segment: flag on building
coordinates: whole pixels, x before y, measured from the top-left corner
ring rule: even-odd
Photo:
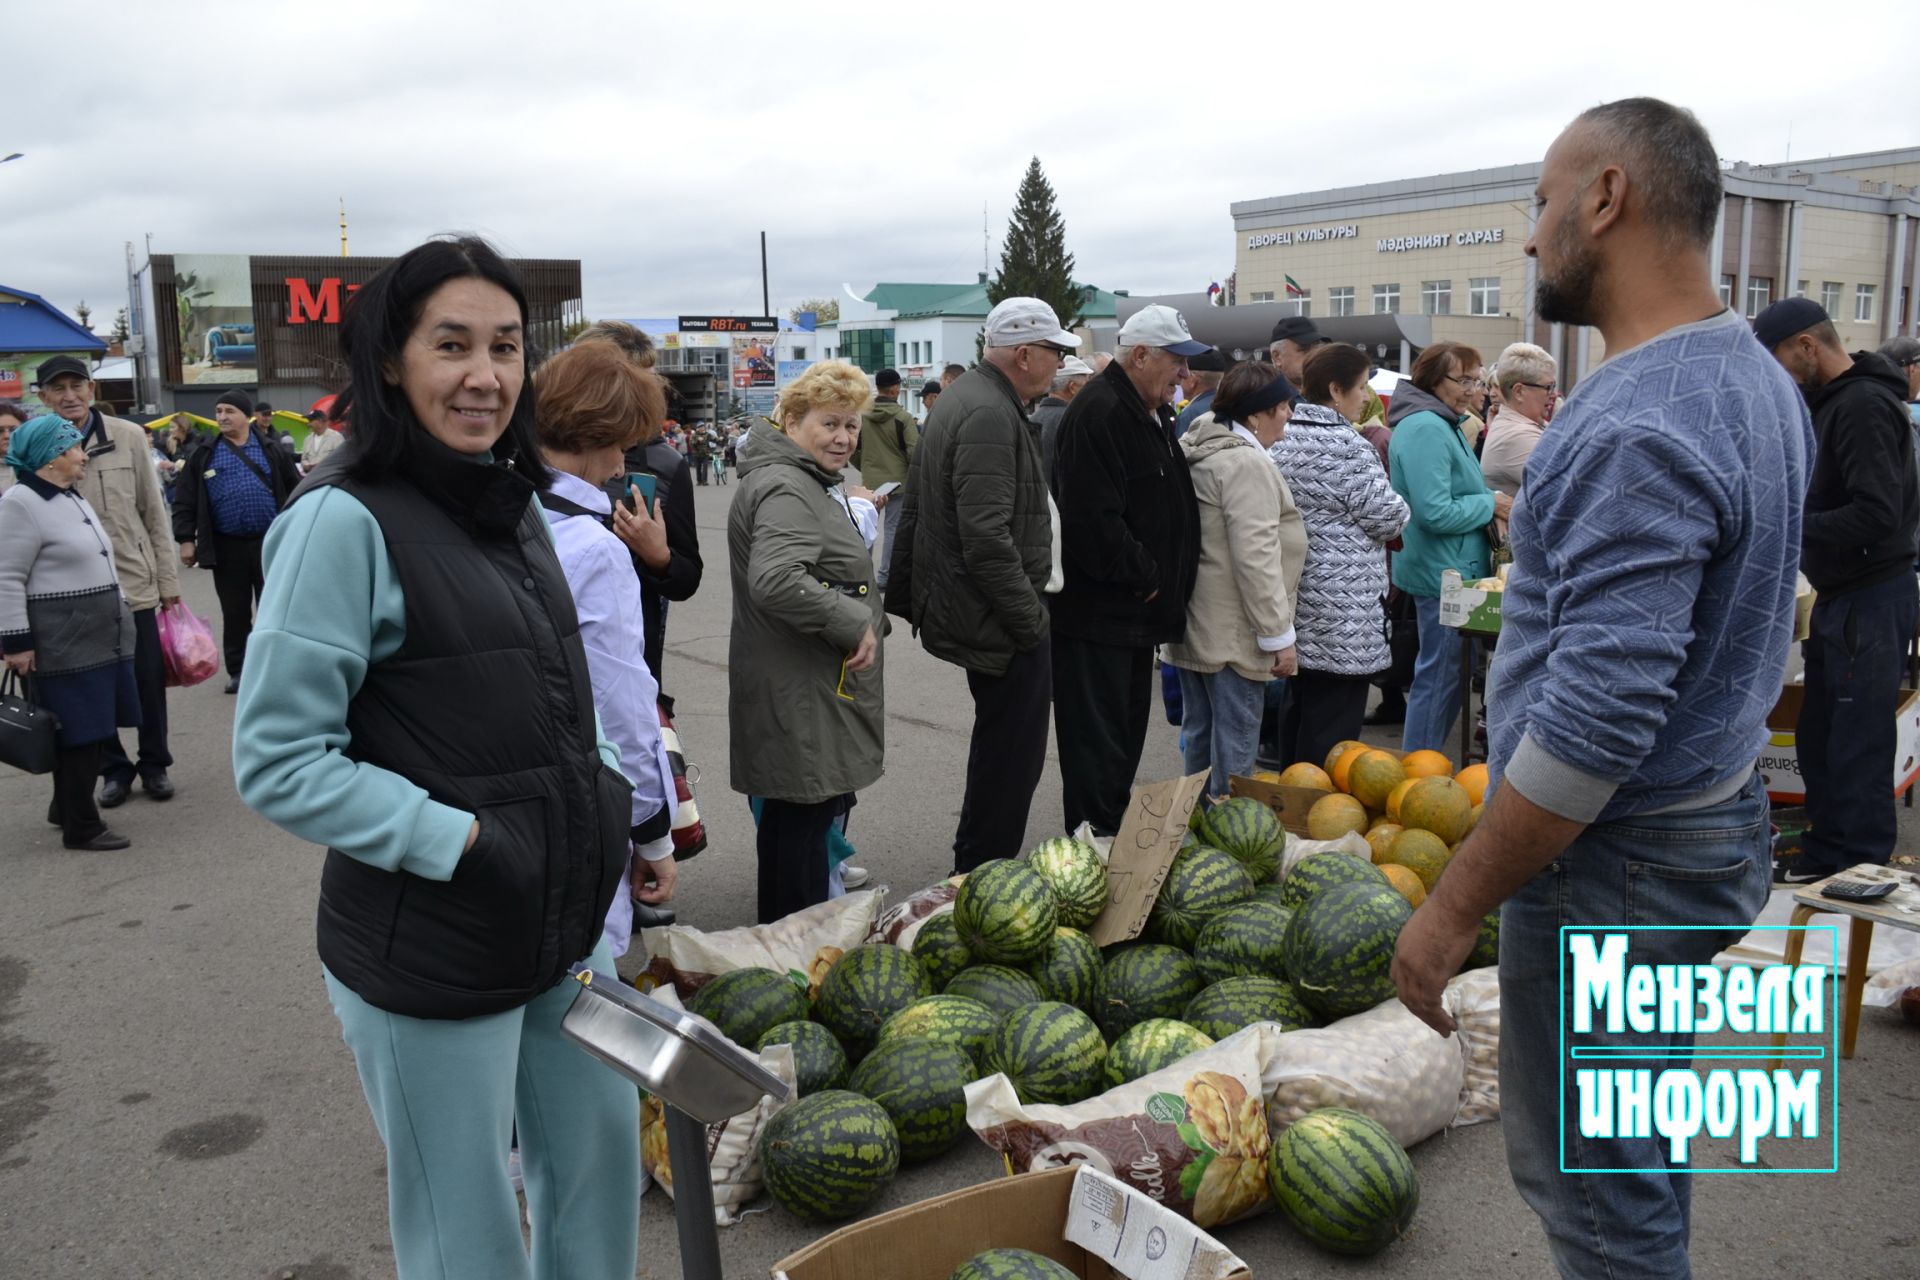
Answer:
[[[1284,279],[1287,294],[1291,297],[1304,296],[1304,291],[1298,284],[1291,275],[1285,275]]]
[[[1222,290],[1222,286],[1217,282],[1211,282],[1207,291],[1210,305],[1220,305]]]

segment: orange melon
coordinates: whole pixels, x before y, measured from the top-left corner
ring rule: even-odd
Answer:
[[[1452,779],[1436,777],[1417,780],[1401,799],[1399,815],[1401,823],[1408,828],[1424,830],[1437,836],[1444,845],[1456,844],[1467,831],[1473,802],[1466,789]]]
[[[1427,895],[1427,889],[1419,875],[1413,870],[1405,866],[1390,863],[1379,867],[1389,884],[1405,898],[1416,909],[1421,906]]]
[[[1405,775],[1410,778],[1437,776],[1452,776],[1454,772],[1453,762],[1440,752],[1428,748],[1408,753],[1402,760]]]
[[[1279,784],[1331,792],[1335,790],[1333,781],[1326,771],[1311,763],[1299,762],[1276,775],[1275,779]]]
[[[1376,749],[1367,751],[1360,755],[1349,768],[1350,792],[1370,810],[1383,811],[1388,795],[1407,777],[1400,761],[1390,752]]]
[[[1336,788],[1351,795],[1351,770],[1358,760],[1375,749],[1363,745],[1349,748],[1336,763],[1331,775]]]
[[[1477,805],[1484,802],[1489,781],[1487,764],[1477,763],[1468,766],[1455,775],[1454,780],[1467,791],[1473,804]]]
[[[1330,794],[1315,803],[1309,811],[1307,822],[1309,838],[1317,841],[1334,840],[1350,832],[1359,833],[1366,829],[1367,817],[1364,806],[1350,796],[1339,794]]]
[[[1400,808],[1404,797],[1414,784],[1422,779],[1414,777],[1409,777],[1393,789],[1386,800],[1385,811],[1391,820],[1398,822],[1400,819]]]
[[[1273,770],[1263,769],[1255,769],[1250,776],[1251,780],[1275,784],[1281,783],[1281,775]]]
[[[1440,837],[1429,831],[1410,828],[1402,832],[1394,841],[1390,848],[1384,865],[1395,865],[1406,868],[1419,878],[1424,888],[1430,892],[1444,870],[1451,856],[1451,851]]]
[[[1324,763],[1324,771],[1331,776],[1341,758],[1352,749],[1358,747],[1365,747],[1369,744],[1356,740],[1343,740],[1335,745],[1329,753]]]
[[[1399,825],[1383,820],[1370,828],[1366,833],[1366,839],[1372,851],[1372,861],[1377,864],[1385,862],[1387,853],[1391,848],[1393,842],[1405,829]]]

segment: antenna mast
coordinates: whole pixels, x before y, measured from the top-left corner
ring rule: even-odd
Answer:
[[[349,257],[348,244],[347,217],[344,204],[344,197],[340,197],[340,214],[339,218],[340,234],[341,258]]]

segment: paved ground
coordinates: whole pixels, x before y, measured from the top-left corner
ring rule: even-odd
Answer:
[[[180,798],[162,807],[138,795],[112,818],[136,843],[121,855],[69,854],[44,822],[45,782],[0,770],[0,1278],[31,1280],[150,1276],[372,1280],[393,1274],[384,1218],[383,1155],[323,992],[311,934],[320,855],[250,815],[233,794],[228,749],[233,704],[217,680],[172,696]],[[1920,1125],[1920,1036],[1887,1010],[1868,1010],[1857,1057],[1841,1073],[1842,1172],[1832,1177],[1733,1175],[1698,1179],[1694,1254],[1701,1276],[1920,1275],[1920,1228],[1914,1220],[1914,1153]],[[1443,1134],[1414,1150],[1424,1196],[1414,1236],[1380,1258],[1355,1266],[1314,1253],[1272,1216],[1221,1233],[1261,1276],[1545,1276],[1550,1270],[1535,1222],[1511,1190],[1497,1124]],[[971,715],[962,677],[897,634],[888,645],[889,751],[887,776],[861,799],[852,834],[875,877],[909,891],[946,871]],[[680,907],[685,922],[717,928],[751,921],[752,850],[746,807],[727,790],[725,509],[732,488],[700,494],[702,535],[713,567],[700,597],[673,610],[667,684],[680,699],[682,736],[707,776],[700,793],[714,848],[683,871]],[[728,1275],[749,1278],[815,1235],[776,1209],[757,1213],[722,1235]],[[997,1175],[996,1158],[970,1141],[950,1157],[903,1175],[882,1207],[891,1207]],[[642,1276],[679,1274],[668,1202],[655,1190],[646,1200]],[[1034,805],[1030,841],[1052,834],[1060,816],[1057,773],[1049,771]],[[1142,776],[1167,777],[1179,769],[1172,729],[1156,724]],[[216,613],[209,575],[189,573],[189,601],[206,616]],[[1901,812],[1906,840],[1918,834],[1910,811]]]

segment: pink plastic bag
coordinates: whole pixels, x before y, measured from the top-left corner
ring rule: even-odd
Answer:
[[[219,655],[209,625],[181,602],[158,610],[156,621],[166,670],[166,686],[184,687],[204,682],[219,670]]]

